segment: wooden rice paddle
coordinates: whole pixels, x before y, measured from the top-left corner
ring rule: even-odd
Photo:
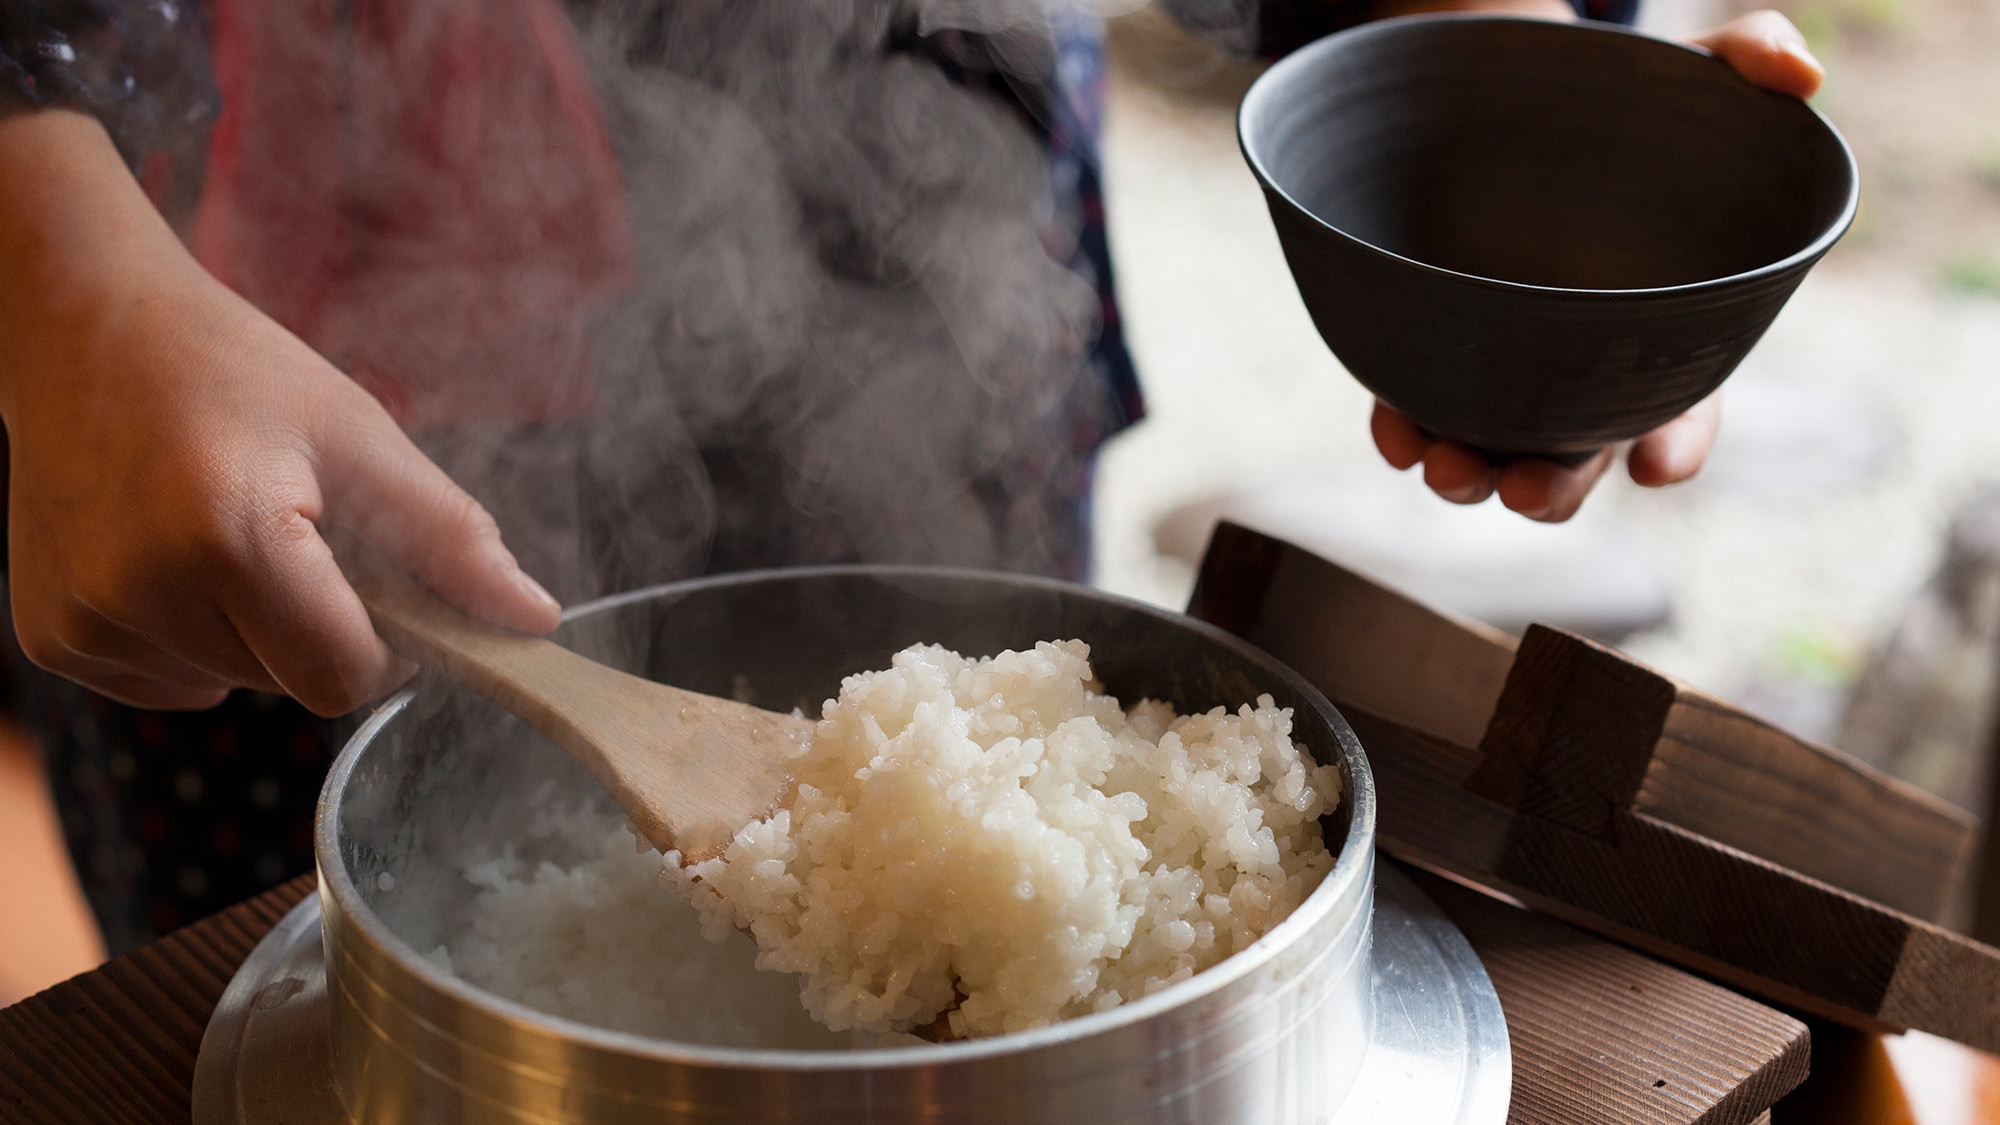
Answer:
[[[795,786],[784,763],[813,737],[814,721],[647,680],[607,666],[548,641],[477,621],[404,578],[372,577],[355,584],[378,632],[398,654],[452,677],[524,720],[588,767],[657,849],[678,850],[689,863],[718,856],[741,827],[776,813],[790,801]],[[955,1041],[946,1012],[912,1033],[931,1042]]]
[[[663,851],[679,850],[690,862],[719,854],[741,827],[776,812],[789,800],[792,786],[786,760],[812,737],[813,721],[658,683],[608,667],[547,640],[479,622],[404,579],[376,578],[356,584],[380,634],[399,654],[460,681],[521,718],[583,763],[614,796],[649,842]]]

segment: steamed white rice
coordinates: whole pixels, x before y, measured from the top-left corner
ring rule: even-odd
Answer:
[[[956,1036],[1021,1031],[1119,1004],[1175,984],[1245,948],[1293,910],[1334,865],[1317,822],[1341,797],[1338,770],[1316,764],[1290,739],[1291,713],[1265,696],[1237,711],[1178,717],[1167,704],[1143,700],[1128,710],[1095,689],[1085,643],[1064,640],[974,661],[933,645],[908,648],[884,671],[852,676],[826,705],[813,742],[793,764],[801,785],[789,809],[741,830],[722,857],[684,868],[669,852],[664,881],[691,895],[711,941],[756,939],[758,968],[798,974],[804,1009],[830,1029],[887,1032],[923,1026],[945,1013]]]
[[[719,943],[701,940],[702,922],[690,904],[659,889],[660,855],[651,849],[639,850],[623,816],[582,807],[545,808],[501,851],[473,856],[461,872],[477,889],[463,925],[428,956],[435,965],[487,991],[547,1013],[617,1030],[681,1041],[727,1046],[842,1048],[858,1045],[854,1036],[837,1034],[813,1021],[799,1005],[796,979],[755,970],[756,949],[747,936],[733,933]],[[588,856],[575,864],[523,859],[523,855]]]

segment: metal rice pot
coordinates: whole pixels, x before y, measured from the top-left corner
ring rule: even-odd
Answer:
[[[448,682],[425,680],[388,703],[357,733],[334,765],[321,796],[316,833],[334,1084],[352,1120],[375,1123],[741,1122],[1276,1123],[1320,1123],[1353,1087],[1368,1041],[1375,788],[1357,740],[1334,706],[1296,674],[1247,644],[1201,622],[1062,582],[996,574],[890,566],[769,571],[673,584],[575,609],[557,639],[600,660],[691,689],[815,713],[848,674],[887,666],[894,651],[921,641],[982,655],[1050,639],[1083,638],[1105,688],[1128,704],[1146,696],[1170,701],[1182,713],[1247,703],[1266,692],[1294,712],[1294,738],[1344,775],[1344,801],[1324,826],[1337,866],[1299,909],[1251,948],[1179,985],[1121,1007],[1030,1032],[960,1043],[848,1051],[723,1048],[644,1038],[542,1014],[461,983],[423,958],[455,931],[475,891],[459,874],[462,856],[512,839],[537,807],[605,798],[583,768],[512,717]]]

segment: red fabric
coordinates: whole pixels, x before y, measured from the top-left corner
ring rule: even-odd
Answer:
[[[616,164],[558,0],[348,0],[349,21],[342,27],[338,0],[214,0],[211,10],[216,80],[223,96],[193,236],[197,255],[211,271],[369,387],[406,424],[495,419],[534,420],[582,413],[590,400],[582,320],[589,305],[619,288],[629,276],[629,239]]]

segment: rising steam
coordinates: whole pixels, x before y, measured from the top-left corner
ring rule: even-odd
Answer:
[[[589,336],[596,402],[587,425],[452,427],[418,437],[495,512],[525,563],[566,599],[681,576],[709,566],[858,559],[1047,568],[1037,496],[1079,461],[1071,424],[1104,409],[1104,389],[1086,371],[1099,313],[1093,286],[1063,261],[1075,239],[1024,111],[992,88],[1004,84],[1053,96],[1053,21],[1092,17],[1055,0],[606,0],[572,9],[578,38],[622,171],[636,266],[631,286],[595,313]],[[985,75],[985,83],[954,84],[937,60]],[[951,29],[994,33],[975,45]]]

